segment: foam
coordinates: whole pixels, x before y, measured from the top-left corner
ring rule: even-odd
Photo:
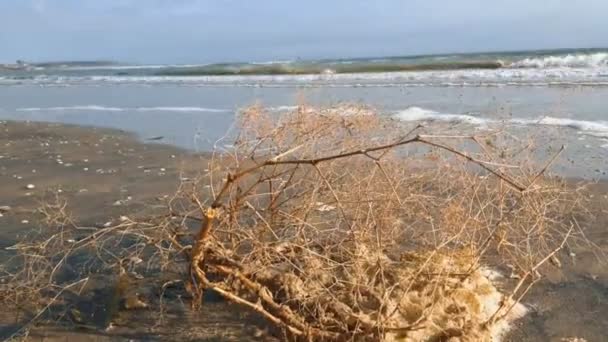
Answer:
[[[463,114],[444,114],[431,110],[413,106],[397,113],[395,116],[402,121],[435,121],[458,122],[467,123],[475,125],[483,125],[489,121],[485,119]]]
[[[299,106],[294,106],[282,105],[284,106],[279,106],[271,107],[267,108],[268,111],[275,112],[282,112],[291,111],[295,110],[299,108]]]
[[[594,121],[578,120],[567,118],[559,118],[546,116],[536,119],[521,119],[515,118],[510,120],[510,123],[526,125],[539,125],[554,126],[567,127],[582,131],[587,131],[591,133],[591,135],[600,134],[608,134],[608,122],[602,121]]]
[[[115,112],[214,112],[218,113],[223,112],[230,112],[231,110],[227,109],[223,109],[200,107],[135,107],[131,108],[125,107],[112,107],[96,105],[86,105],[82,106],[70,106],[48,107],[40,107],[18,108],[17,111],[24,112],[37,112],[60,111],[92,111]]]
[[[601,52],[603,53],[583,54],[571,54],[559,56],[549,56],[538,58],[528,58],[512,63],[509,67],[518,68],[548,68],[559,67],[582,68],[591,68],[595,67],[608,66],[608,53]]]
[[[490,124],[501,124],[531,126],[548,126],[570,128],[575,130],[582,134],[603,138],[608,137],[608,121],[596,121],[580,120],[547,116],[536,118],[514,118],[506,120],[500,120],[488,118],[484,118],[462,114],[457,114],[441,113],[428,109],[413,106],[395,113],[394,117],[402,121],[410,122],[415,121],[439,121],[455,123],[464,123],[476,126],[486,126]]]

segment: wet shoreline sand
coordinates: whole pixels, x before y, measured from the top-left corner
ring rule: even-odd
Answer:
[[[182,175],[194,175],[205,166],[206,155],[194,153],[166,145],[141,143],[134,135],[116,130],[43,123],[0,121],[0,206],[11,206],[0,218],[0,261],[8,257],[5,248],[11,245],[27,230],[37,228],[38,218],[35,211],[44,197],[60,192],[68,201],[78,222],[91,226],[101,226],[107,222],[119,220],[122,215],[135,216],[143,215],[162,204],[163,197],[173,194]],[[535,287],[523,302],[531,308],[530,314],[516,324],[509,340],[558,341],[567,337],[583,337],[590,341],[599,341],[608,322],[608,272],[591,251],[568,251],[576,256],[564,262],[562,270],[546,269],[547,277]],[[230,313],[224,303],[209,303],[216,314],[194,319],[190,323],[209,328],[199,336],[192,334],[191,338],[245,339],[252,333],[239,319],[239,312]],[[595,199],[589,209],[598,218],[588,229],[588,238],[604,250],[608,250],[608,199],[608,184],[604,182],[591,187]],[[116,333],[99,336],[88,332],[70,336],[74,340],[106,338],[165,339],[179,337],[164,335],[160,332],[139,332],[119,329]],[[30,340],[43,339],[44,331],[35,331]],[[49,334],[56,337],[76,332],[60,330]],[[183,321],[181,329],[187,329],[189,323]],[[28,184],[35,186],[28,190]],[[0,328],[2,335],[6,328]]]

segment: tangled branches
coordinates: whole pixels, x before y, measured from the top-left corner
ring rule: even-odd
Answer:
[[[505,152],[492,143],[496,133],[479,136],[429,135],[419,126],[412,128],[374,114],[370,108],[346,107],[323,109],[301,107],[278,118],[256,106],[243,111],[239,123],[239,135],[230,149],[212,156],[207,171],[196,180],[183,184],[168,205],[168,214],[93,230],[75,227],[70,230],[74,243],[63,247],[60,259],[39,244],[18,245],[24,259],[27,248],[38,248],[36,257],[52,267],[32,270],[50,284],[57,284],[56,271],[67,265],[66,258],[85,254],[95,269],[124,269],[151,277],[171,273],[171,279],[182,279],[196,309],[203,307],[203,291],[213,291],[233,303],[252,309],[277,328],[275,334],[293,340],[445,340],[452,338],[465,341],[498,339],[506,330],[510,321],[524,314],[519,301],[538,277],[538,268],[556,254],[579,230],[574,216],[580,205],[580,197],[558,180],[543,176],[546,166],[533,173],[509,163]],[[509,265],[521,279],[510,294],[503,295],[495,287],[496,273],[484,265]],[[29,274],[11,274],[13,284],[15,279],[31,279]],[[200,222],[197,232],[192,232],[190,222]]]

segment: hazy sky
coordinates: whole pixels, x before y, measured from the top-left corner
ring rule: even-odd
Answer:
[[[377,56],[430,53],[568,47],[608,47],[608,0],[378,0],[374,1],[348,0],[126,0],[0,0],[0,61],[7,62],[22,59],[38,61],[56,60],[106,59],[145,63],[190,63],[304,58]]]

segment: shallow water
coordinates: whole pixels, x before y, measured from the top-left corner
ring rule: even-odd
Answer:
[[[474,129],[505,125],[513,132],[550,138],[556,146],[567,145],[565,156],[571,162],[562,170],[565,175],[592,178],[606,177],[608,164],[608,87],[550,87],[514,86],[492,87],[406,87],[387,84],[371,87],[294,87],[278,84],[272,87],[253,87],[237,85],[201,85],[129,83],[121,84],[108,84],[99,82],[93,85],[48,86],[25,84],[0,87],[0,119],[34,120],[116,128],[134,132],[144,139],[162,137],[159,141],[195,150],[209,150],[228,132],[239,109],[257,102],[261,103],[275,111],[287,110],[302,102],[312,105],[331,105],[343,102],[355,102],[373,106],[381,113],[407,121],[430,121],[469,126]]]

